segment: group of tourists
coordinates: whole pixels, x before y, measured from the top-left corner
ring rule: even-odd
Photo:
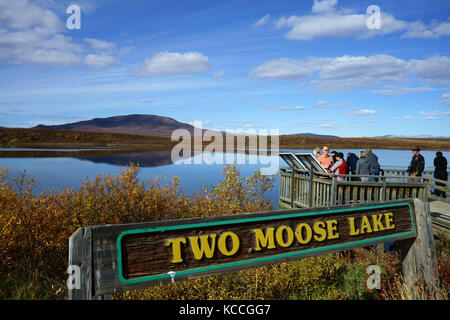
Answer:
[[[337,181],[344,181],[347,179],[341,175],[348,174],[362,176],[360,177],[349,177],[349,181],[377,182],[379,178],[375,177],[380,175],[381,170],[377,155],[373,153],[371,149],[367,149],[359,152],[359,158],[355,153],[349,152],[345,160],[343,152],[329,151],[329,146],[323,146],[322,150],[318,147],[314,148],[314,153],[318,161],[325,170],[329,173],[337,174]],[[409,166],[407,170],[408,176],[408,181],[412,183],[419,183],[425,167],[425,158],[420,154],[421,148],[415,145],[412,149],[413,155]],[[448,177],[447,168],[447,159],[443,156],[442,152],[438,151],[434,160],[434,178],[447,181]],[[436,195],[446,197],[445,192],[441,191],[435,190]],[[436,185],[445,185],[436,182]]]
[[[337,180],[344,181],[346,180],[343,174],[362,175],[373,176],[375,177],[352,177],[350,181],[372,181],[376,182],[379,178],[375,178],[380,174],[380,165],[378,161],[378,157],[369,149],[359,152],[359,157],[353,153],[348,153],[346,160],[342,152],[332,151],[330,153],[328,145],[322,148],[322,153],[320,153],[320,148],[318,147],[314,149],[314,153],[318,161],[325,170],[329,173],[338,174]]]

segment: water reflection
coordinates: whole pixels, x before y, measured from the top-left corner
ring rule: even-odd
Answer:
[[[48,150],[38,150],[26,149],[22,150],[14,149],[10,150],[0,149],[0,158],[66,158],[70,158],[102,164],[108,164],[118,166],[125,166],[131,162],[137,163],[142,167],[154,167],[173,164],[170,151],[151,151],[129,150],[89,150],[85,149],[79,150],[62,150],[58,149]]]
[[[123,149],[45,149],[12,149],[0,148],[0,158],[71,158],[101,164],[108,164],[122,167],[127,165],[131,162],[137,164],[142,168],[151,167],[155,167],[174,164],[172,157],[172,151],[150,151]],[[270,155],[270,151],[264,150],[237,150],[233,153],[197,152],[192,150],[191,152],[180,152],[178,162],[182,162],[186,164],[230,164],[234,163],[241,164],[256,164],[261,160],[277,158],[277,154]]]
[[[153,179],[157,176],[170,178],[176,175],[180,180],[180,186],[184,192],[199,191],[204,186],[216,185],[223,177],[223,169],[226,164],[235,163],[243,178],[250,176],[256,171],[268,166],[268,162],[280,160],[279,166],[288,166],[276,155],[257,156],[239,151],[234,154],[218,153],[214,155],[206,153],[183,157],[190,163],[173,162],[171,158],[171,151],[115,150],[58,149],[46,150],[20,149],[0,149],[0,167],[7,167],[10,178],[18,177],[25,171],[27,176],[35,178],[39,190],[48,192],[52,189],[57,190],[62,190],[66,188],[78,188],[82,180],[86,178],[93,179],[97,175],[118,174],[121,168],[132,162],[138,164],[142,169],[138,176],[141,179]],[[373,150],[382,165],[407,166],[411,160],[412,154],[410,150]],[[265,194],[276,208],[278,201],[279,179],[276,171],[275,188]],[[425,158],[427,170],[433,170],[433,161],[436,151],[421,151]],[[301,150],[286,149],[279,151],[307,153],[312,153],[312,150]],[[352,152],[356,153],[360,150],[340,149],[342,153]],[[447,150],[443,155],[450,160],[450,154]],[[214,159],[222,159],[222,163],[215,163]]]

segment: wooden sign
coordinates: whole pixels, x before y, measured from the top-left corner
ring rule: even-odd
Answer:
[[[241,269],[246,265],[259,265],[278,262],[335,249],[354,246],[366,246],[372,243],[415,237],[413,211],[410,203],[399,203],[394,205],[378,205],[374,206],[306,212],[300,210],[281,213],[242,215],[235,215],[219,221],[211,221],[207,218],[201,223],[182,223],[175,225],[164,225],[157,227],[123,231],[117,239],[119,275],[122,282],[127,283],[143,282],[173,277],[199,274],[204,275],[210,272]],[[175,272],[169,275],[169,271]]]
[[[80,266],[84,275],[81,282],[83,293],[72,290],[68,291],[72,299],[109,295],[118,290],[124,290],[181,280],[292,260],[360,247],[365,247],[385,242],[412,239],[417,236],[415,207],[412,200],[378,204],[372,204],[309,209],[297,209],[247,214],[119,225],[96,226],[80,229],[71,237],[69,263]]]

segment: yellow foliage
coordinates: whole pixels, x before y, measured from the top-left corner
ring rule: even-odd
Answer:
[[[15,188],[7,185],[7,169],[0,170],[0,271],[9,273],[26,271],[49,276],[64,281],[68,252],[68,240],[71,234],[80,227],[85,226],[128,223],[159,220],[168,220],[204,216],[222,215],[271,210],[269,200],[264,199],[260,192],[271,188],[273,178],[261,176],[257,173],[249,178],[241,178],[235,166],[224,167],[224,180],[210,190],[206,189],[201,193],[186,194],[179,189],[179,179],[175,177],[169,181],[159,178],[152,180],[140,181],[137,177],[140,169],[136,164],[130,164],[128,168],[120,170],[119,176],[99,175],[92,180],[84,180],[78,190],[68,189],[58,192],[43,193],[35,194],[35,182],[24,175],[14,179]]]

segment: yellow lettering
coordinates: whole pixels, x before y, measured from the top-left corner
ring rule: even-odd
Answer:
[[[352,236],[359,235],[360,233],[359,229],[355,229],[355,218],[353,217],[349,217],[351,218],[348,218],[350,226],[350,236]]]
[[[290,227],[286,226],[281,226],[277,229],[276,234],[276,239],[278,244],[283,247],[289,247],[292,243],[294,238],[293,231]],[[287,232],[287,240],[286,242],[284,241],[283,232],[285,229]]]
[[[325,229],[325,223],[321,221],[317,222],[316,222],[313,227],[315,235],[314,234],[314,239],[317,241],[323,241],[326,239],[327,233]],[[321,236],[316,236],[319,235]]]
[[[375,232],[378,231],[383,231],[384,229],[384,228],[383,224],[381,220],[383,216],[383,214],[379,214],[377,215],[372,215],[373,225],[373,229]]]
[[[325,223],[327,223],[328,239],[335,239],[339,238],[339,234],[337,231],[337,220],[330,220]]]
[[[214,252],[215,248],[215,244],[216,234],[212,234],[210,235],[204,235],[200,236],[200,247],[198,241],[199,236],[195,236],[189,237],[190,243],[194,257],[197,261],[202,259],[204,255],[209,259],[213,257]],[[212,240],[211,246],[208,240],[210,236]]]
[[[170,239],[166,242],[166,246],[168,246],[172,245],[173,258],[171,261],[171,263],[179,263],[183,261],[183,260],[181,257],[181,243],[186,244],[186,239],[184,238],[177,238],[175,239]]]
[[[385,213],[384,216],[385,216],[385,220],[386,228],[387,230],[394,229],[395,229],[395,225],[393,223],[393,213]]]
[[[297,241],[302,244],[306,244],[310,242],[312,237],[312,231],[311,227],[307,224],[306,223],[302,223],[297,226],[295,234]],[[304,229],[306,230],[306,234],[305,238],[303,237],[303,233],[302,229]]]
[[[372,232],[372,228],[371,227],[370,222],[367,216],[363,216],[361,226],[361,233],[370,233]]]
[[[266,234],[264,235],[263,231],[260,229],[254,229],[253,231],[255,234],[255,242],[256,246],[255,251],[260,251],[262,247],[267,247],[267,249],[273,249],[275,248],[274,239],[274,229],[275,228],[271,227],[266,229]]]
[[[231,232],[226,232],[220,235],[218,242],[218,247],[220,251],[223,255],[229,256],[233,255],[238,251],[240,244],[239,238],[238,237],[235,233]],[[227,245],[227,237],[231,237],[232,241],[232,247],[230,251],[228,250]]]

